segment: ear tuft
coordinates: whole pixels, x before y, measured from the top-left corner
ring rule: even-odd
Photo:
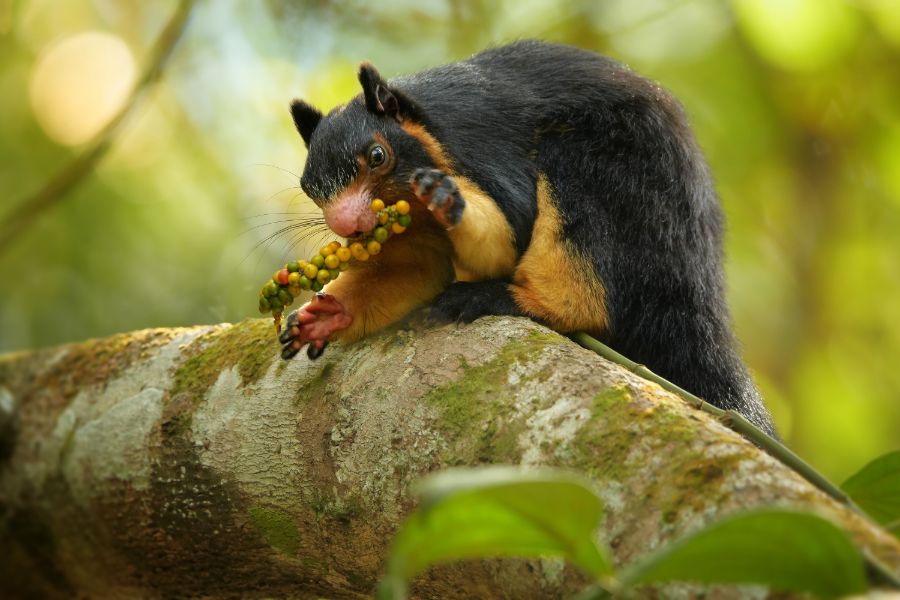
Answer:
[[[291,103],[290,108],[294,123],[306,146],[309,147],[311,137],[313,132],[321,120],[323,116],[321,112],[309,104],[301,100],[295,100]]]
[[[402,119],[402,109],[401,104],[403,97],[398,92],[391,90],[375,67],[371,63],[365,62],[360,65],[359,80],[363,90],[366,106],[368,110],[374,113],[391,117],[399,121]]]

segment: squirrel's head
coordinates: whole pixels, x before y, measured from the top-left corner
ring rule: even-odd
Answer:
[[[349,237],[375,228],[376,219],[370,208],[371,201],[380,197],[388,206],[402,199],[413,201],[409,180],[416,168],[434,166],[434,161],[417,133],[424,130],[416,117],[418,110],[413,101],[400,91],[389,86],[371,64],[362,63],[358,76],[364,92],[346,104],[333,109],[326,115],[302,100],[294,100],[291,105],[293,120],[308,149],[308,156],[300,183],[303,190],[323,211],[327,225],[340,236]]]

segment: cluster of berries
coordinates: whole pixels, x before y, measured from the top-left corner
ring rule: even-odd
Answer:
[[[263,285],[259,294],[259,311],[264,314],[271,312],[275,321],[276,332],[280,330],[281,318],[285,307],[291,305],[294,299],[304,291],[320,292],[328,282],[338,278],[348,267],[351,259],[366,261],[381,252],[381,246],[391,235],[403,233],[411,222],[409,202],[401,200],[387,208],[382,200],[376,198],[371,205],[371,210],[377,214],[378,225],[368,235],[350,241],[349,246],[344,246],[339,242],[335,241],[321,248],[318,253],[309,260],[301,260],[288,263]]]

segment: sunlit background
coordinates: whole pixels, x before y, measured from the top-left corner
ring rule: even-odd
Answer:
[[[278,264],[313,250],[286,237],[270,238],[290,212],[315,210],[296,188],[305,153],[287,112],[288,100],[300,96],[326,109],[356,94],[355,65],[367,58],[388,77],[465,57],[489,45],[524,37],[558,40],[610,54],[674,91],[685,105],[714,172],[729,221],[727,247],[730,302],[744,353],[788,442],[825,473],[839,480],[872,457],[900,446],[900,2],[892,0],[600,1],[466,0],[198,2],[159,82],[138,98],[98,168],[0,250],[0,351],[34,348],[140,328],[236,321],[256,314],[256,289]],[[173,1],[0,0],[0,224],[56,173],[80,155],[130,99],[158,36],[178,5]]]

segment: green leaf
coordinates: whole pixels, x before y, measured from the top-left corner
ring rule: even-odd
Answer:
[[[455,469],[442,472],[423,481],[420,487],[421,505],[402,526],[395,538],[388,564],[388,575],[383,582],[384,598],[400,598],[397,592],[399,583],[409,579],[432,564],[460,559],[508,556],[524,557],[553,556],[563,557],[599,579],[611,574],[610,561],[593,540],[593,534],[599,523],[603,510],[601,500],[578,478],[550,470],[525,471],[510,467],[489,467],[478,469]]]
[[[625,586],[667,581],[686,581],[702,583],[729,583],[762,584],[779,590],[809,592],[826,598],[862,592],[866,589],[862,558],[845,533],[830,522],[812,514],[783,509],[766,509],[739,514],[713,524],[662,549],[658,553],[628,569],[621,579]]]
[[[869,463],[845,481],[841,487],[851,498],[858,505],[876,521],[885,525],[895,523],[900,519],[900,450],[882,456]]]

